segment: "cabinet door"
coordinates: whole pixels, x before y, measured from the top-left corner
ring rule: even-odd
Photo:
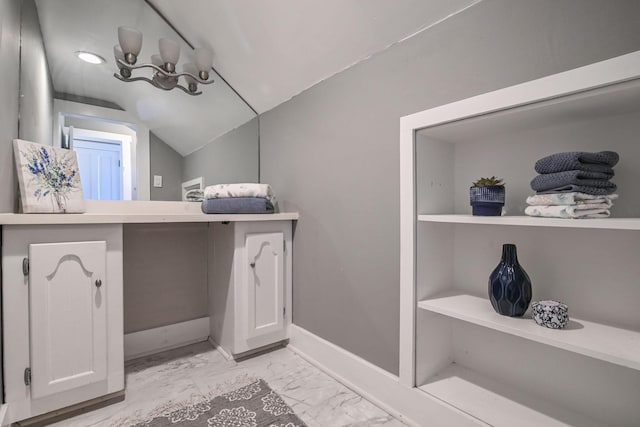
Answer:
[[[31,362],[32,377],[31,390],[32,398],[38,398],[105,380],[107,376],[107,334],[106,311],[106,241],[101,241],[40,244],[29,244],[30,334]]]
[[[277,335],[284,329],[284,238],[281,232],[261,233],[246,235],[246,246],[248,261],[247,271],[248,323],[247,339]]]

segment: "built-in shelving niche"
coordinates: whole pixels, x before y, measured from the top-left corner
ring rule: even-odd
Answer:
[[[634,80],[469,118],[465,117],[415,132],[415,300],[416,308],[415,353],[415,384],[419,389],[492,425],[594,425],[637,425],[640,421],[640,310],[640,148],[640,80]],[[526,196],[533,194],[528,183],[536,174],[533,168],[535,160],[556,152],[616,150],[622,159],[615,168],[620,197],[611,210],[613,218],[598,220],[568,220],[523,217]],[[487,299],[488,276],[500,259],[502,243],[516,243],[520,263],[531,276],[534,300],[553,299],[568,303],[571,322],[565,330],[554,331],[537,326],[527,313],[524,319],[506,318],[495,313]],[[470,217],[468,188],[477,177],[495,175],[506,179],[506,216],[486,218]]]

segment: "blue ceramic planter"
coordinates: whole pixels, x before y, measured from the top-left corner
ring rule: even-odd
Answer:
[[[522,317],[528,308],[532,298],[532,291],[530,278],[518,262],[516,248],[515,244],[503,244],[502,257],[500,262],[490,275],[488,288],[489,298],[495,311],[500,314],[512,317]]]
[[[502,185],[495,185],[493,186],[482,186],[478,187],[474,186],[470,187],[470,204],[472,207],[472,214],[475,216],[500,216],[505,202],[505,187]]]

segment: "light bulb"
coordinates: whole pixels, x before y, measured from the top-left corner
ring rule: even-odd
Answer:
[[[131,54],[137,57],[141,51],[142,43],[142,33],[134,28],[122,26],[118,28],[118,37],[119,43],[126,58],[126,54]]]
[[[180,49],[178,44],[176,41],[166,38],[161,38],[159,41],[159,45],[160,55],[164,64],[169,63],[175,65],[178,61],[180,54]]]

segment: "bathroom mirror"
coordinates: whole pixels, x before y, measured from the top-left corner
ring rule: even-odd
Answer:
[[[213,85],[198,85],[202,95],[192,96],[178,89],[162,90],[144,81],[124,82],[113,77],[119,71],[114,56],[114,45],[118,44],[118,26],[136,27],[143,35],[143,45],[136,64],[151,63],[151,55],[159,53],[158,42],[164,37],[177,41],[181,51],[176,71],[181,71],[185,63],[194,61],[193,47],[179,35],[147,0],[24,0],[22,7],[20,114],[19,135],[21,139],[71,148],[78,153],[82,183],[86,198],[126,200],[181,200],[183,183],[202,182],[204,186],[218,183],[258,181],[259,144],[257,114],[212,68]],[[86,63],[78,58],[78,52],[92,52],[105,61],[99,64]],[[134,76],[153,77],[149,69],[133,70]]]

